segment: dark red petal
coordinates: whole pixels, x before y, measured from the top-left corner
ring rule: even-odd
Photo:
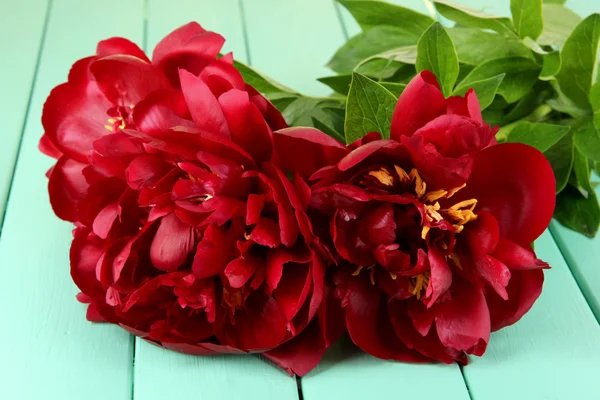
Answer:
[[[206,229],[202,239],[198,244],[192,267],[192,269],[196,277],[201,278],[210,277],[218,274],[222,272],[233,258],[231,254],[231,245],[222,229],[212,223]]]
[[[388,203],[385,203],[375,208],[370,210],[360,218],[358,225],[358,231],[363,241],[373,246],[392,244],[396,237],[395,231],[397,227],[394,218],[394,211],[392,205]]]
[[[280,230],[279,226],[277,222],[270,218],[264,217],[260,217],[258,222],[250,234],[250,238],[257,243],[261,245],[273,248],[281,244],[280,234]]]
[[[256,106],[249,101],[248,93],[244,91],[233,89],[221,95],[218,99],[231,134],[231,139],[247,151],[259,165],[263,162],[270,160],[273,146],[272,139],[272,133],[262,115]]]
[[[492,214],[483,210],[477,213],[478,215],[477,219],[467,224],[463,235],[472,253],[486,254],[494,251],[499,240],[499,228],[498,223]]]
[[[153,265],[158,269],[167,272],[171,272],[177,270],[186,260],[189,254],[196,244],[196,233],[194,228],[184,223],[174,213],[162,218],[158,229],[154,237],[150,250],[150,255]]]
[[[434,74],[429,71],[425,70],[412,79],[406,87],[399,98],[394,110],[391,125],[391,139],[399,141],[401,136],[411,136],[415,131],[423,126],[427,123],[445,112],[446,108],[446,102],[437,82]]]
[[[351,150],[353,150],[361,146],[373,141],[381,140],[382,138],[381,134],[378,132],[371,132],[369,133],[368,133],[364,136],[349,144],[346,146]]]
[[[86,195],[89,186],[84,177],[82,171],[86,165],[70,159],[63,155],[53,168],[49,178],[48,189],[51,203],[53,210],[58,217],[64,220],[75,222],[76,218],[78,202]]]
[[[254,257],[246,257],[242,258],[237,258],[230,262],[225,269],[224,273],[233,288],[240,288],[244,286],[256,271],[258,268],[263,267],[264,263],[260,260]]]
[[[506,300],[509,297],[505,289],[508,284],[511,277],[511,273],[507,267],[500,261],[493,257],[486,254],[473,254],[473,263],[476,274],[490,285],[502,299]]]
[[[512,270],[524,270],[544,268],[549,268],[549,265],[545,262],[536,258],[535,253],[531,250],[518,245],[501,237],[492,254],[493,257],[499,260]]]
[[[394,149],[399,147],[401,143],[391,140],[384,139],[370,142],[356,149],[349,153],[340,160],[337,165],[340,171],[345,171],[353,167],[361,162],[371,155],[383,148]]]
[[[529,246],[547,227],[552,217],[555,203],[555,180],[552,168],[542,153],[532,147],[517,143],[507,143],[489,147],[483,150],[476,155],[471,175],[467,183],[467,188],[459,195],[473,197],[478,200],[478,208],[490,211],[498,222],[501,236],[510,240],[522,246]]]
[[[423,355],[432,359],[446,363],[451,363],[455,361],[452,355],[455,351],[448,349],[442,344],[436,334],[433,330],[423,335],[418,332],[413,326],[408,316],[404,302],[396,301],[390,301],[388,306],[389,316],[397,336],[409,349],[414,349]]]
[[[192,22],[179,28],[172,32],[160,41],[155,48],[152,57],[153,64],[162,69],[171,82],[175,87],[179,87],[179,70],[183,69],[188,71],[195,75],[199,75],[203,68],[216,58],[225,41],[223,37],[213,32],[207,32],[197,22]]]
[[[245,83],[241,74],[233,65],[233,57],[227,55],[215,60],[214,60],[204,68],[200,74],[200,77],[206,81],[213,77],[217,77],[223,79],[229,84],[229,88],[233,88],[241,90],[245,90]]]
[[[296,263],[306,263],[310,261],[311,257],[310,252],[296,249],[289,249],[280,246],[269,251],[266,258],[267,270],[266,278],[267,288],[266,293],[270,295],[277,287],[282,277],[284,265],[291,262]],[[290,268],[294,268],[294,266],[290,266]]]
[[[264,205],[265,199],[265,195],[255,194],[250,194],[247,199],[246,222],[247,225],[251,225],[255,224],[259,221]]]
[[[173,169],[173,166],[165,162],[157,156],[146,154],[134,158],[125,171],[125,175],[127,183],[132,189],[137,190],[148,187],[152,187],[170,171]]]
[[[287,334],[287,320],[280,307],[273,297],[268,297],[260,292],[255,292],[246,300],[246,312],[235,315],[235,335],[236,347],[245,350],[263,350],[272,348],[280,344],[285,338]]]
[[[133,56],[150,63],[150,61],[142,50],[134,43],[122,37],[114,37],[99,42],[96,51],[98,57],[102,57],[120,54]]]
[[[480,105],[474,89],[470,88],[467,92],[464,97],[458,96],[452,96],[447,99],[447,114],[456,114],[465,116],[471,118],[479,123],[483,123]]]
[[[298,263],[296,264],[287,266],[283,271],[281,278],[273,292],[275,298],[289,321],[293,319],[304,304],[307,298],[312,285],[311,266],[307,263]]]
[[[327,348],[320,336],[318,324],[314,321],[305,328],[299,335],[280,346],[263,354],[268,359],[286,371],[291,376],[295,374],[299,376],[303,376],[317,366]]]
[[[428,308],[419,300],[414,298],[407,302],[407,314],[410,318],[414,327],[419,333],[422,336],[427,336],[433,323],[435,319],[435,308]]]
[[[38,149],[44,154],[50,157],[57,159],[61,157],[62,153],[49,137],[48,134],[44,134],[40,140],[38,145]]]
[[[374,258],[370,251],[369,246],[363,241],[359,235],[358,228],[357,216],[353,215],[342,209],[338,209],[331,220],[330,227],[330,232],[335,248],[341,257],[355,264],[362,266],[367,266],[373,264]]]
[[[94,141],[99,138],[110,133],[104,126],[108,121],[107,110],[113,106],[104,96],[95,82],[90,80],[89,73],[89,64],[93,58],[87,58],[78,61],[73,65],[68,82],[55,87],[51,92],[45,103],[42,118],[45,133],[53,144],[63,153],[80,162],[87,162]]]
[[[182,90],[192,118],[199,128],[214,133],[222,135],[228,138],[230,137],[229,129],[222,108],[214,94],[210,90],[208,86],[199,78],[183,69],[179,72]]]
[[[431,273],[428,286],[425,293],[427,307],[431,307],[442,294],[446,292],[452,283],[452,273],[445,258],[438,253],[435,249],[429,247],[428,255],[428,259],[430,266],[430,271]]]
[[[265,119],[272,130],[274,131],[282,129],[289,127],[288,126],[284,118],[277,108],[249,84],[245,84],[245,89],[251,96],[250,100],[260,109]]]
[[[322,301],[317,312],[316,317],[318,321],[320,331],[326,346],[329,347],[341,337],[346,331],[345,313],[343,308],[341,306],[341,301],[335,295],[335,291],[332,284],[327,278],[325,282]]]
[[[117,202],[110,203],[100,211],[94,220],[93,225],[93,232],[102,239],[106,239],[114,222],[117,218],[119,214],[119,206]]]
[[[91,322],[106,322],[106,320],[100,313],[95,303],[90,303],[88,306],[86,313],[86,319]]]
[[[314,173],[321,168],[326,166],[335,164],[349,152],[344,145],[326,134],[314,128],[294,127],[277,131],[274,135],[275,151],[275,163],[280,167],[285,170],[296,172],[306,180]]]
[[[149,93],[156,90],[169,88],[169,84],[164,75],[151,64],[136,57],[124,55],[113,55],[96,60],[90,66],[90,70],[94,77],[100,89],[111,102],[123,106],[128,106],[135,105]]]
[[[489,340],[490,332],[490,314],[483,291],[477,287],[461,281],[456,283],[456,289],[452,294],[452,299],[437,305],[435,322],[438,335],[442,344],[453,349],[466,351],[478,355],[482,354]]]
[[[486,296],[491,318],[491,330],[495,331],[507,326],[511,325],[518,321],[532,306],[541,293],[544,279],[543,271],[539,269],[533,270],[513,270],[511,278],[507,288],[508,300],[503,300],[495,292],[487,292]]]
[[[104,250],[102,241],[95,237],[91,236],[88,239],[88,232],[84,229],[80,228],[75,230],[74,239],[71,245],[70,254],[71,275],[76,285],[83,293],[91,298],[103,295],[102,287],[96,276],[96,266]]]
[[[346,322],[350,336],[355,344],[364,351],[376,357],[384,359],[391,359],[408,362],[425,361],[426,359],[415,351],[409,349],[397,339],[390,322],[384,297],[377,287],[370,284],[367,279],[352,279],[349,283],[347,293]]]
[[[150,93],[141,101],[136,105],[133,111],[133,119],[137,130],[145,133],[149,133],[157,131],[162,131],[181,126],[192,128],[195,126],[190,119],[189,112],[184,96],[180,90],[170,89],[162,89]]]

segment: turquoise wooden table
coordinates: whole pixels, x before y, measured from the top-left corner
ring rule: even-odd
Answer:
[[[377,360],[341,343],[330,350],[317,370],[297,381],[256,356],[193,357],[165,351],[150,345],[113,326],[87,323],[84,306],[75,301],[76,289],[69,276],[70,226],[54,217],[47,199],[45,171],[53,161],[37,152],[37,143],[43,131],[40,121],[42,105],[51,88],[65,80],[72,62],[93,52],[98,41],[114,35],[125,36],[151,50],[164,34],[193,19],[227,37],[226,50],[276,79],[307,94],[326,95],[329,90],[314,79],[331,73],[323,66],[339,45],[360,30],[351,17],[331,0],[94,0],[5,0],[0,3],[0,87],[2,123],[0,153],[0,215],[4,214],[0,239],[0,400],[58,399],[65,400],[242,399],[307,400],[336,399],[444,399],[448,400],[537,399],[600,399],[600,237],[590,241],[555,224],[535,243],[539,256],[550,263],[543,294],[530,312],[516,325],[493,335],[487,354],[461,369],[456,365],[411,365]],[[461,0],[465,4],[499,14],[509,14],[509,0]],[[600,9],[598,0],[569,0],[568,5],[583,16]],[[398,4],[429,12],[422,0],[394,0]]]

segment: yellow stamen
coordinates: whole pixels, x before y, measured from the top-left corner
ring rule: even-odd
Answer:
[[[448,191],[447,199],[451,197],[459,191],[465,187],[466,187],[466,183],[464,183],[464,184],[458,187],[453,188],[449,190]]]
[[[370,280],[372,285],[375,285],[375,278],[374,280],[375,271],[374,266],[370,266],[372,267],[369,267],[369,274]]]
[[[455,204],[449,208],[455,210],[466,208],[469,208],[472,212],[475,207],[477,203],[477,199],[468,199],[470,200],[465,200]]]
[[[430,277],[430,273],[431,272],[427,271],[415,277],[412,277],[409,283],[409,289],[413,295],[416,295],[417,299],[420,299],[420,294],[422,290],[427,288],[429,284]]]
[[[384,168],[375,171],[371,171],[367,174],[374,177],[382,184],[388,186],[392,186],[393,184],[393,178],[389,172],[385,169]]]
[[[129,106],[130,109],[134,109],[135,105],[131,104]]]
[[[389,272],[389,274],[392,279],[392,280],[396,280],[397,278],[397,274],[395,273]]]
[[[117,120],[113,118],[109,118],[108,121],[110,124],[114,124],[116,121]]]
[[[442,215],[438,212],[440,209],[440,205],[437,201],[434,205],[424,205],[426,218],[431,222],[434,221],[438,222],[443,220],[443,219]]]
[[[125,121],[121,119],[121,124],[119,125],[119,129],[121,129],[121,130],[125,128],[126,126],[126,125]]]
[[[363,268],[363,266],[358,266],[358,268],[350,275],[354,276],[358,276],[362,270]]]
[[[421,236],[423,240],[425,240],[430,230],[430,227],[425,225],[424,225],[422,229],[422,233]]]
[[[417,195],[418,198],[421,198],[426,192],[426,184],[422,179],[419,174],[417,170],[413,168],[410,173],[409,175],[410,179],[415,181],[415,191]]]
[[[399,178],[402,183],[406,183],[410,182],[411,179],[404,169],[396,165],[394,167],[397,174]]]
[[[109,125],[104,125],[104,128],[111,132],[113,132],[113,126]]]
[[[424,200],[428,202],[432,202],[437,200],[447,195],[448,191],[441,189],[439,190],[429,192],[425,195]]]
[[[244,237],[246,240],[250,240],[251,239],[249,235],[245,232],[244,233]]]
[[[455,252],[451,252],[447,257],[454,262],[455,265],[460,269],[462,269],[462,265],[458,256]]]

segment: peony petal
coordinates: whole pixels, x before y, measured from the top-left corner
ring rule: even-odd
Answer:
[[[136,57],[125,55],[114,55],[102,58],[95,61],[90,65],[90,71],[94,77],[100,89],[109,100],[114,104],[125,106],[129,106],[134,105],[146,97],[146,95],[155,90],[164,89],[169,88],[169,84],[165,77],[151,64]]]
[[[281,243],[280,234],[280,230],[279,226],[277,222],[270,218],[264,217],[260,217],[256,225],[250,234],[251,239],[258,244],[272,248],[279,246]]]
[[[480,123],[483,123],[480,104],[473,88],[472,88],[467,91],[464,97],[458,96],[452,96],[447,99],[447,108],[446,112],[449,114],[456,114],[468,117]]]
[[[496,331],[502,328],[513,324],[519,320],[524,314],[528,312],[541,293],[544,279],[544,275],[541,269],[533,270],[513,270],[510,281],[506,289],[508,294],[508,300],[503,300],[495,292],[490,292],[486,293],[487,302],[489,309],[491,320],[491,327],[492,331]]]
[[[335,164],[349,152],[344,145],[326,134],[314,128],[294,127],[277,131],[274,135],[275,151],[275,163],[285,170],[296,172],[306,180],[314,173],[321,168],[326,166]]]
[[[141,132],[148,133],[167,130],[175,127],[182,126],[191,128],[195,127],[189,115],[189,111],[182,92],[174,89],[162,89],[151,92],[141,101],[134,108],[132,117],[136,127]]]
[[[230,284],[233,288],[240,288],[244,286],[256,271],[259,268],[264,267],[264,262],[254,257],[246,257],[242,258],[240,257],[235,259],[228,264],[224,271],[224,273]]]
[[[412,136],[414,132],[435,118],[443,114],[446,109],[446,102],[437,82],[435,75],[429,71],[425,70],[420,73],[411,80],[400,96],[394,110],[391,125],[391,139],[399,141],[401,136]]]
[[[143,188],[152,187],[172,170],[173,166],[167,163],[157,156],[147,154],[141,155],[133,159],[125,171],[125,175],[128,185],[135,190],[139,190]]]
[[[255,194],[249,194],[247,200],[246,221],[246,225],[252,225],[258,223],[259,219],[264,207],[265,199],[265,195]]]
[[[392,359],[405,362],[426,361],[424,357],[402,344],[397,337],[390,322],[384,297],[377,287],[370,284],[368,280],[359,278],[350,280],[347,292],[346,321],[348,331],[353,342],[364,351],[376,357],[384,359]]]
[[[373,141],[381,140],[382,138],[381,134],[378,132],[369,132],[364,136],[351,143],[347,145],[348,149],[353,150],[357,148]]]
[[[183,69],[179,72],[182,90],[192,118],[199,128],[229,138],[230,134],[224,114],[220,104],[215,96],[201,79]]]
[[[136,57],[150,64],[150,61],[142,50],[134,43],[122,37],[114,37],[99,42],[96,51],[98,57],[104,57],[112,55],[128,55]]]
[[[44,134],[40,140],[38,145],[38,149],[44,154],[50,157],[57,159],[62,156],[62,152],[58,148],[52,141],[48,135],[49,134]]]
[[[204,68],[200,74],[201,78],[206,81],[211,78],[218,77],[228,83],[229,89],[233,88],[241,90],[245,90],[245,82],[240,72],[234,67],[232,54],[230,52],[229,55],[224,56],[211,62]]]
[[[71,275],[78,288],[86,295],[90,297],[90,302],[93,297],[102,296],[104,291],[100,283],[96,277],[96,266],[104,250],[103,242],[92,235],[88,237],[88,231],[82,228],[77,228],[74,233],[74,239],[71,245],[70,254]]]
[[[177,270],[186,260],[189,254],[193,249],[196,244],[196,233],[194,228],[184,223],[174,213],[162,218],[158,229],[154,237],[150,250],[150,257],[154,266],[161,271],[170,272]]]
[[[511,277],[511,273],[506,265],[493,257],[486,254],[473,254],[473,263],[476,274],[490,285],[502,299],[506,300],[508,296],[506,289]]]
[[[531,250],[518,245],[501,237],[492,254],[493,257],[499,260],[512,270],[524,270],[545,268],[549,268],[549,265],[545,262],[536,258],[535,253]]]
[[[392,150],[400,147],[400,143],[394,141],[385,139],[383,140],[372,141],[350,152],[339,161],[337,165],[340,171],[346,171],[360,163],[373,154],[384,148],[390,149]]]
[[[225,41],[223,37],[213,32],[208,32],[195,22],[191,22],[177,29],[169,34],[156,45],[152,57],[153,64],[162,69],[171,82],[172,86],[179,87],[179,69],[186,70],[197,76],[202,70],[206,66],[217,57]]]
[[[119,206],[117,202],[110,203],[100,211],[94,220],[93,225],[93,231],[99,238],[106,239],[112,227],[114,222],[117,218],[119,213]]]
[[[425,302],[429,308],[433,306],[439,297],[446,292],[452,283],[452,273],[445,258],[439,254],[437,250],[430,247],[428,251],[428,259],[431,273],[428,286],[426,290],[425,297],[426,298]]]
[[[392,244],[396,238],[396,224],[394,220],[394,211],[392,205],[388,203],[383,203],[383,204],[370,210],[360,218],[358,225],[358,231],[363,241],[372,246],[385,245]]]
[[[307,251],[299,251],[296,249],[289,249],[280,246],[269,251],[267,255],[266,262],[267,269],[266,274],[266,278],[267,288],[266,292],[269,296],[276,289],[282,277],[284,265],[291,262],[296,263],[306,263],[310,261],[312,255]]]
[[[483,150],[476,155],[471,175],[464,190],[460,192],[458,198],[476,198],[478,202],[478,208],[490,211],[498,222],[501,236],[523,246],[529,246],[547,227],[552,217],[555,203],[555,179],[550,165],[542,153],[532,147],[517,143],[507,143],[489,147]]]
[[[484,210],[477,212],[478,216],[476,220],[466,225],[466,229],[462,235],[465,239],[472,253],[481,254],[485,254],[493,252],[500,238],[499,235],[499,228],[498,223],[492,214]]]
[[[258,164],[270,160],[273,146],[272,139],[272,133],[262,115],[256,106],[250,102],[248,93],[244,91],[233,89],[223,94],[218,98],[230,132],[232,140],[246,150]]]
[[[308,326],[296,337],[272,350],[265,352],[263,356],[273,362],[292,376],[295,374],[302,377],[316,367],[324,354],[327,347],[320,336],[319,328],[315,320]]]
[[[206,229],[202,239],[198,244],[192,267],[193,272],[197,278],[204,278],[213,276],[221,273],[233,258],[231,246],[223,230],[214,224],[210,224]]]
[[[86,165],[70,159],[66,156],[62,156],[53,168],[49,178],[48,189],[52,208],[55,214],[60,218],[67,221],[75,222],[76,218],[78,203],[86,194],[89,186],[84,177],[82,171]]]
[[[438,335],[441,342],[444,346],[478,355],[483,354],[490,337],[490,314],[483,291],[479,288],[462,281],[456,281],[452,295],[452,299],[437,305],[435,322]]]
[[[289,322],[294,318],[307,299],[310,290],[312,286],[311,266],[307,263],[297,263],[286,267],[282,272],[282,276],[273,292],[273,295],[280,306]]]
[[[375,260],[371,253],[370,248],[361,238],[358,231],[358,217],[350,213],[343,209],[337,209],[330,223],[330,232],[335,248],[341,257],[355,264],[362,266],[367,266],[373,264]]]

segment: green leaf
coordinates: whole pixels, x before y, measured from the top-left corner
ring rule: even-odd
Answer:
[[[352,74],[345,74],[341,75],[333,76],[318,78],[317,80],[328,86],[333,90],[338,93],[345,95],[347,95],[349,90],[352,78]]]
[[[543,64],[542,71],[540,72],[539,79],[542,80],[549,80],[559,73],[561,66],[561,57],[559,51],[553,51],[542,56]]]
[[[299,95],[294,90],[285,86],[262,74],[248,66],[238,61],[234,61],[234,65],[242,75],[246,83],[251,85],[259,92],[268,97],[273,94],[279,93],[283,93],[295,95]]]
[[[508,142],[520,142],[531,146],[542,152],[546,151],[556,144],[570,129],[570,126],[541,123],[519,122],[512,130],[508,136]]]
[[[343,111],[344,103],[343,99],[327,98],[299,97],[292,102],[283,110],[282,114],[287,122],[291,126],[313,126],[313,117],[325,123],[335,126],[332,121],[332,117],[328,109],[332,108],[336,108]]]
[[[474,82],[486,79],[505,73],[506,75],[502,81],[497,91],[508,103],[514,103],[526,95],[532,86],[536,83],[541,67],[530,59],[519,57],[507,57],[488,61],[474,68],[458,86],[462,87],[470,85]]]
[[[566,1],[567,0],[543,0],[543,3],[546,4],[555,4],[564,5]]]
[[[351,73],[360,62],[372,56],[386,51],[392,49],[416,44],[420,37],[412,35],[407,36],[404,31],[398,28],[384,25],[374,27],[353,37],[340,47],[327,65],[331,69],[340,74]]]
[[[506,74],[500,74],[490,78],[472,82],[467,85],[463,86],[460,85],[454,90],[453,95],[458,95],[462,96],[471,88],[473,88],[477,96],[482,110],[486,109],[491,104],[502,81]]]
[[[588,110],[581,108],[577,105],[564,94],[555,79],[549,80],[549,81],[556,95],[554,98],[548,100],[547,104],[555,110],[569,115],[577,119],[583,118],[589,115],[589,111]]]
[[[449,28],[448,32],[454,43],[458,56],[459,62],[474,65],[478,65],[488,60],[499,58],[514,57],[533,58],[531,51],[517,36],[512,36],[508,37],[494,32],[489,32],[474,28],[456,27],[454,28]]]
[[[509,18],[505,17],[494,16],[472,8],[446,1],[438,0],[433,1],[436,8],[441,15],[461,25],[483,29],[490,29],[508,36],[517,36],[515,32],[515,28],[512,22]]]
[[[440,84],[443,94],[447,97],[451,94],[459,72],[458,58],[452,40],[446,31],[439,22],[434,22],[423,34],[418,43],[418,53],[416,61],[416,67],[418,72],[428,70],[434,73]]]
[[[553,94],[552,90],[547,87],[544,88],[543,82],[538,82],[525,96],[504,111],[507,111],[500,125],[504,125],[518,120],[531,114]]]
[[[591,88],[589,97],[590,103],[591,106],[593,111],[596,112],[600,111],[600,82],[596,82]]]
[[[397,98],[399,97],[406,87],[407,86],[406,84],[389,82],[380,82],[380,84],[388,90]]]
[[[420,37],[425,30],[435,21],[428,16],[421,14],[410,9],[380,1],[372,0],[338,0],[354,17],[364,31],[380,25],[386,25],[394,27],[404,32],[404,35],[411,36],[416,40]]]
[[[353,72],[357,72],[370,77],[376,80],[390,79],[397,74],[401,70],[409,65],[407,65],[390,60],[380,59],[372,59],[367,62],[357,67]],[[414,71],[414,66],[410,66],[413,71]]]
[[[560,193],[566,186],[570,176],[573,164],[574,152],[573,139],[573,135],[569,132],[553,146],[544,152],[545,156],[550,163],[556,179],[556,193]]]
[[[598,162],[600,161],[600,134],[596,128],[592,119],[585,119],[580,124],[574,135],[574,142],[575,146],[583,155],[592,160]]]
[[[541,33],[543,29],[542,6],[542,0],[511,0],[510,5],[513,23],[518,33],[521,38],[529,37],[535,40]]]
[[[363,60],[358,64],[357,68],[366,63],[372,60],[377,59],[381,59],[393,61],[398,62],[405,64],[415,64],[417,60],[417,45],[411,45],[392,49],[373,55]]]
[[[298,96],[291,96],[275,97],[271,96],[269,99],[274,106],[281,112],[282,112],[292,103],[300,97]]]
[[[590,183],[590,167],[587,158],[576,149],[574,153],[574,157],[573,170],[569,180],[569,184],[576,188],[584,198],[588,198],[590,193],[593,189]]]
[[[346,106],[345,132],[346,142],[350,143],[361,138],[369,132],[378,132],[384,137],[389,137],[392,114],[397,101],[395,96],[382,86],[366,77],[354,72]]]
[[[330,136],[343,143],[345,142],[345,139],[343,133],[338,132],[335,128],[315,117],[312,117],[313,126],[318,129]]]
[[[544,28],[541,35],[538,37],[537,42],[541,45],[555,46],[562,47],[562,46],[577,24],[581,21],[581,17],[568,8],[558,4],[544,4],[542,12],[544,23]]]
[[[582,196],[577,189],[569,185],[566,189],[557,196],[554,217],[558,222],[568,228],[591,238],[595,237],[600,225],[600,208],[595,192],[591,191],[587,199]]]
[[[561,70],[556,78],[563,93],[581,108],[587,109],[591,108],[589,99],[590,89],[593,84],[600,80],[600,61],[599,52],[600,30],[600,14],[592,14],[579,24],[568,38],[561,52],[562,65]]]

